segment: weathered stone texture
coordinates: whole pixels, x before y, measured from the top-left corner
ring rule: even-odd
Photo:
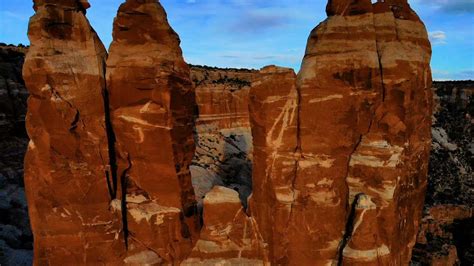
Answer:
[[[0,45],[0,134],[5,135],[10,134],[20,136],[24,136],[26,132],[25,131],[24,126],[26,110],[26,104],[28,96],[27,90],[23,83],[23,79],[21,75],[21,69],[23,64],[25,48],[12,46],[6,46]]]
[[[119,205],[123,213],[127,210],[128,228],[132,248],[142,245],[154,251],[166,262],[172,263],[181,260],[192,248],[191,236],[197,231],[198,221],[194,215],[196,206],[189,167],[194,154],[193,123],[193,112],[195,104],[194,88],[190,76],[190,71],[182,56],[179,37],[168,24],[165,11],[157,1],[151,0],[142,1],[128,0],[120,6],[114,25],[114,39],[109,50],[110,55],[107,61],[107,84],[110,98],[111,120],[116,138],[115,148],[118,159],[117,186],[114,191],[120,191],[117,198],[122,201]]]
[[[114,261],[106,256],[116,251],[113,245],[115,234],[119,234],[119,223],[108,209],[109,197],[105,177],[108,161],[104,106],[102,94],[105,87],[104,70],[106,51],[84,15],[85,9],[78,1],[34,1],[36,13],[30,20],[29,35],[31,46],[28,52],[23,69],[23,76],[30,95],[28,102],[27,127],[28,133],[31,138],[25,160],[25,184],[34,239],[35,263],[40,264],[60,264],[66,261],[73,264]]]
[[[338,262],[346,265],[407,264],[411,257],[411,249],[415,243],[426,187],[427,165],[430,148],[431,104],[431,75],[429,66],[431,51],[425,27],[405,1],[377,3],[373,5],[368,1],[330,1],[328,5],[328,18],[313,30],[309,38],[306,53],[298,79],[296,89],[299,96],[296,119],[298,123],[297,130],[283,139],[291,143],[293,136],[298,143],[294,157],[296,164],[290,160],[286,164],[294,167],[292,183],[286,186],[285,195],[290,209],[286,223],[276,223],[275,227],[285,228],[290,236],[286,248],[276,254],[281,257],[270,256],[273,263],[330,264]],[[262,115],[263,121],[254,124],[254,198],[270,185],[259,186],[259,182],[268,173],[258,173],[265,170],[262,162],[268,155],[259,153],[259,147],[264,139],[272,136],[271,126],[259,132],[257,125],[274,124],[291,131],[292,125],[277,124],[285,112]],[[283,247],[262,230],[270,249]],[[270,173],[267,183],[279,182],[281,173]],[[253,200],[257,203],[271,202],[271,195]],[[272,164],[277,171],[287,170],[283,165]],[[274,212],[267,212],[268,219],[278,217]],[[273,222],[267,221],[258,224],[264,228]],[[269,85],[273,92],[280,85]],[[278,144],[267,146],[278,149]],[[259,88],[260,82],[255,82],[255,88]],[[254,107],[261,104],[250,102]],[[280,236],[277,241],[285,238]]]
[[[233,265],[263,265],[266,257],[261,236],[254,218],[248,216],[243,208],[237,191],[229,188],[219,186],[215,186],[211,191],[207,193],[203,200],[203,227],[201,230],[200,237],[188,259],[184,261],[183,265],[215,265],[220,259],[224,264],[227,259],[234,259]]]
[[[299,142],[297,138],[298,126],[298,93],[296,87],[296,76],[294,70],[270,66],[261,70],[259,78],[253,82],[250,94],[250,116],[254,146],[253,177],[253,192],[250,202],[251,215],[256,219],[263,237],[269,246],[269,258],[274,263],[288,264],[295,248],[299,248],[292,240],[292,236],[297,228],[292,226],[291,217],[293,210],[293,201],[297,196],[294,191],[299,148]]]
[[[431,75],[429,65],[431,50],[425,27],[405,0],[389,0],[372,4],[370,0],[330,0],[327,6],[328,18],[311,32],[301,70],[297,76],[292,69],[269,66],[258,71],[222,70],[187,65],[184,61],[178,36],[169,25],[165,12],[157,0],[128,0],[120,6],[114,25],[113,38],[108,59],[104,48],[84,16],[89,2],[81,0],[37,0],[34,7],[36,12],[30,23],[31,48],[24,66],[24,78],[31,95],[27,119],[30,142],[25,162],[25,178],[35,241],[36,264],[84,264],[107,263],[111,264],[258,265],[406,265],[410,258],[421,216],[431,140]],[[429,213],[437,223],[424,223],[424,231],[448,237],[438,227],[455,222],[442,220],[445,216],[469,219],[462,210],[433,210]],[[453,151],[457,149],[440,130],[435,136],[441,148]],[[456,250],[447,245],[448,255],[436,261],[453,261]],[[421,233],[417,241],[429,240]]]

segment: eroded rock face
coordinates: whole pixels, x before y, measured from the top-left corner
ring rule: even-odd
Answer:
[[[28,129],[31,139],[26,160],[26,183],[36,247],[36,260],[38,264],[80,263],[213,265],[218,264],[258,265],[267,263],[287,265],[375,265],[408,264],[416,237],[426,185],[427,162],[430,144],[431,102],[430,48],[425,28],[405,1],[384,1],[373,5],[370,1],[329,1],[327,8],[329,18],[311,32],[301,72],[296,76],[293,70],[271,66],[255,71],[219,70],[193,67],[192,73],[183,59],[178,37],[168,23],[164,10],[156,0],[128,0],[121,5],[114,23],[114,38],[106,64],[107,86],[104,77],[106,52],[84,16],[89,4],[83,0],[39,1],[35,2],[36,14],[30,25],[31,50],[24,66],[24,76],[30,91]],[[449,150],[454,148],[440,131],[440,145]],[[196,206],[197,200],[202,202],[202,226]],[[453,260],[455,250],[448,246],[449,256],[441,259]],[[249,209],[244,208],[253,185],[253,195],[248,199]],[[197,102],[192,81],[196,84]],[[193,115],[196,119],[195,140]],[[194,179],[191,184],[190,164]]]
[[[253,141],[254,145],[253,190],[250,209],[258,224],[263,237],[269,246],[269,253],[270,259],[273,263],[286,264],[290,263],[290,253],[298,246],[292,247],[292,236],[297,228],[291,226],[290,218],[293,211],[293,202],[296,197],[293,190],[299,156],[298,123],[298,92],[296,88],[296,76],[294,70],[270,66],[260,70],[261,75],[252,85],[250,96],[250,107]]]
[[[110,98],[111,118],[116,138],[115,144],[118,167],[113,190],[118,193],[114,196],[121,201],[116,203],[128,222],[126,228],[130,233],[130,249],[143,249],[142,245],[153,251],[165,262],[171,263],[181,260],[192,248],[191,236],[197,231],[198,221],[194,215],[195,207],[195,200],[189,167],[194,154],[193,123],[193,112],[195,104],[194,90],[188,65],[183,61],[179,37],[168,24],[165,11],[156,0],[128,0],[120,6],[114,25],[114,38],[107,63],[107,84]]]
[[[78,1],[39,1],[34,1],[36,13],[30,20],[29,35],[31,46],[28,52],[23,69],[23,76],[30,95],[28,100],[27,129],[31,139],[25,159],[25,183],[32,229],[34,233],[34,257],[37,264],[61,264],[66,262],[74,264],[97,263],[104,261],[114,262],[114,258],[108,258],[107,254],[121,252],[114,244],[123,245],[114,238],[119,234],[120,223],[108,209],[110,200],[105,177],[108,164],[107,142],[103,96],[105,85],[104,70],[106,51],[84,15],[85,11],[83,5]]]
[[[255,220],[251,217],[249,217],[243,208],[237,191],[229,188],[219,186],[215,186],[212,190],[207,193],[203,200],[203,227],[201,230],[200,237],[193,249],[192,253],[183,263],[183,265],[216,265],[220,263],[228,263],[227,259],[231,259],[231,265],[263,265],[266,257],[261,236]]]
[[[281,224],[274,226],[285,229],[290,238],[262,233],[270,248],[285,246],[277,241],[286,241],[286,247],[270,256],[273,263],[328,264],[334,263],[374,265],[379,264],[406,264],[410,259],[420,219],[426,185],[427,165],[431,139],[431,75],[429,66],[431,51],[425,27],[405,1],[386,1],[372,5],[370,1],[330,1],[328,5],[329,18],[312,31],[296,86],[297,103],[293,109],[279,106],[278,99],[270,97],[251,103],[255,110],[266,103],[276,105],[267,109],[274,111],[260,117],[253,110],[254,158],[254,205],[272,205],[275,199],[286,202],[288,209]],[[284,85],[290,91],[292,82],[272,84],[272,78],[253,83],[256,91],[277,90]],[[290,155],[280,154],[278,142],[272,143],[275,128],[279,128],[285,144],[289,144]],[[274,159],[268,169],[262,166],[272,152],[260,153],[260,145],[273,150]],[[275,191],[259,199],[260,193],[270,187]],[[262,215],[273,219],[280,216],[268,211]],[[267,220],[258,224],[264,228],[273,223]],[[290,173],[287,178],[281,173]],[[283,118],[294,118],[297,122]]]

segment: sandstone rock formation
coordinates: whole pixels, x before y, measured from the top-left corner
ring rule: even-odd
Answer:
[[[183,262],[183,265],[264,265],[266,255],[261,236],[255,220],[247,215],[243,208],[238,194],[235,190],[219,186],[215,186],[211,191],[207,193],[203,201],[203,227],[200,234],[200,237],[188,259]]]
[[[23,76],[30,95],[28,101],[27,130],[31,139],[25,159],[25,182],[34,241],[35,263],[40,264],[61,264],[65,262],[76,264],[109,261],[113,262],[107,255],[113,252],[113,243],[121,225],[108,209],[110,199],[105,179],[108,162],[104,104],[102,94],[105,88],[104,70],[106,51],[84,15],[86,7],[78,1],[59,1],[37,0],[33,2],[37,13],[31,18],[29,26],[29,36],[31,44],[23,69]]]
[[[121,5],[114,23],[114,38],[107,61],[105,50],[84,16],[89,2],[81,0],[35,0],[36,14],[30,22],[31,48],[24,67],[24,77],[31,94],[29,101],[28,130],[31,140],[25,163],[25,177],[35,242],[36,264],[57,264],[65,262],[77,264],[105,264],[268,265],[405,265],[410,259],[422,211],[430,144],[431,102],[430,48],[425,28],[405,0],[379,2],[330,0],[327,7],[328,18],[311,32],[300,73],[296,76],[293,70],[269,65],[260,71],[190,67],[183,60],[179,38],[169,25],[165,12],[156,0],[128,0]],[[428,211],[438,225],[423,227],[424,232],[440,232],[435,226],[455,223],[440,221],[439,211]],[[453,152],[457,146],[451,144],[443,132],[439,130],[439,146]],[[449,256],[438,260],[454,261],[456,247],[446,246]],[[418,241],[428,243],[431,239],[420,234]],[[457,219],[471,219],[456,212]]]
[[[465,205],[437,205],[428,209],[425,216],[423,217],[417,241],[417,246],[415,249],[415,257],[422,263],[430,265],[457,265],[460,261],[466,264],[473,259],[472,254],[468,254],[470,249],[472,252],[472,236],[474,232],[472,224],[474,220],[473,212],[473,208]],[[430,252],[420,249],[421,246],[430,246]]]
[[[286,241],[286,248],[270,254],[271,262],[326,265],[335,263],[352,264],[406,264],[410,259],[419,223],[426,184],[427,165],[430,146],[431,104],[431,75],[429,66],[431,51],[425,28],[406,1],[388,1],[372,4],[368,1],[329,1],[327,10],[330,17],[312,31],[297,83],[296,94],[300,95],[294,108],[287,109],[270,97],[266,101],[276,106],[268,108],[277,112],[264,115],[253,122],[254,148],[254,186],[252,203],[273,207],[275,198],[289,207],[283,223],[274,225],[284,229],[289,238],[263,233],[271,251],[275,242]],[[255,91],[266,91],[284,86],[291,87],[282,82],[271,85],[271,79],[266,82],[255,82]],[[283,137],[284,145],[290,145],[289,154],[280,154],[278,140],[273,143],[275,127]],[[257,197],[270,187],[274,191],[264,199]],[[259,154],[260,146],[269,148],[271,152]],[[280,217],[267,210],[266,217]],[[266,227],[273,222],[259,222],[259,226]],[[266,168],[268,158],[273,158],[274,162]],[[282,173],[288,172],[291,178],[282,178]],[[259,107],[265,99],[252,104]],[[294,116],[297,124],[287,119]],[[275,243],[278,249],[285,245]],[[265,207],[255,207],[261,211]]]
[[[193,113],[195,106],[194,90],[188,65],[183,61],[179,37],[168,24],[165,11],[156,0],[128,0],[120,6],[114,25],[114,39],[109,50],[110,54],[107,63],[107,84],[110,98],[111,120],[116,139],[115,145],[118,168],[111,181],[113,194],[117,199],[114,203],[115,209],[120,210],[127,235],[131,242],[130,249],[145,248],[154,251],[164,262],[171,263],[182,260],[193,247],[192,236],[197,233],[199,220],[195,214],[196,205],[189,168],[194,152],[193,125]]]
[[[296,76],[294,70],[269,66],[260,71],[261,75],[252,85],[250,96],[250,109],[254,149],[253,186],[253,192],[250,204],[252,216],[256,219],[264,239],[269,247],[269,257],[273,264],[290,264],[290,253],[299,246],[292,240],[295,228],[289,227],[293,208],[292,203],[296,196],[292,190],[295,180],[299,153],[298,124],[299,111],[298,100],[298,93],[296,87]]]

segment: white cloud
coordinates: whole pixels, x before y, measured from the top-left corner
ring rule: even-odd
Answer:
[[[439,45],[446,44],[447,35],[446,34],[444,31],[431,31],[433,32],[429,32],[429,37],[433,45]]]
[[[435,69],[432,69],[433,79],[437,81],[459,80],[474,80],[474,69],[470,69],[451,71]]]
[[[447,13],[474,13],[474,0],[416,0],[415,2],[427,5],[428,6],[433,7],[439,10],[443,11]]]

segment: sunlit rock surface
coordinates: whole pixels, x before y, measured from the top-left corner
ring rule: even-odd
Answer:
[[[32,94],[28,122],[32,142],[26,163],[26,180],[36,188],[27,193],[30,201],[33,229],[41,255],[35,257],[40,262],[60,263],[68,259],[78,264],[101,262],[124,264],[244,265],[279,264],[323,265],[340,263],[346,265],[406,264],[410,259],[421,214],[430,144],[431,76],[429,70],[430,48],[424,27],[405,1],[387,1],[373,5],[370,1],[330,1],[327,8],[329,17],[311,33],[301,71],[298,76],[290,69],[271,66],[258,71],[187,66],[183,60],[177,36],[168,24],[165,13],[156,1],[128,1],[120,9],[114,24],[114,39],[107,64],[107,87],[104,82],[105,51],[85,20],[86,1],[37,1],[35,7],[38,13],[32,20],[32,27],[42,28],[31,33],[32,45],[25,67],[25,79]],[[450,263],[470,252],[458,245],[459,232],[443,229],[473,218],[470,206],[435,207],[426,209],[417,247],[429,246],[436,237],[457,240],[442,247],[443,253],[430,257],[430,264]],[[442,123],[437,123],[433,129],[435,152],[451,159],[438,161],[441,169],[449,169],[442,162],[452,160],[459,174],[459,202],[468,202],[469,195],[461,192],[470,184],[462,178],[472,170],[465,163],[467,145]],[[450,190],[431,185],[429,201],[449,203]],[[462,98],[463,109],[470,104],[469,91],[463,90],[452,98]],[[46,44],[34,39],[39,32],[54,40]],[[18,230],[6,225],[2,230],[10,236],[18,236]],[[51,20],[55,20],[48,29],[36,26]],[[67,196],[58,186],[74,187]],[[88,156],[88,164],[73,164],[78,160]],[[8,254],[24,254],[7,246]],[[37,91],[44,83],[54,88]],[[94,73],[92,78],[83,78],[84,73]],[[86,103],[95,110],[81,109]],[[64,99],[73,104],[64,106]],[[87,232],[85,237],[76,232]],[[461,227],[470,230],[464,222]]]
[[[110,199],[105,178],[109,163],[105,119],[103,92],[105,88],[105,66],[106,51],[85,16],[85,5],[79,1],[45,1],[38,0],[33,2],[36,13],[30,20],[29,31],[30,46],[23,68],[23,77],[30,94],[28,101],[27,126],[30,141],[25,159],[25,181],[31,224],[34,235],[35,264],[61,264],[66,262],[74,264],[97,263],[104,261],[116,262],[119,257],[109,258],[108,254],[120,252],[120,248],[115,248],[114,244],[121,245],[115,238],[119,233],[120,223],[108,209]]]
[[[262,68],[260,77],[253,82],[250,94],[250,116],[254,146],[253,155],[253,193],[250,202],[250,207],[252,215],[256,220],[265,242],[268,244],[270,261],[280,264],[286,264],[290,262],[293,250],[298,248],[291,240],[294,230],[301,230],[292,226],[291,216],[298,191],[295,190],[295,184],[297,165],[300,159],[298,133],[298,119],[299,115],[298,100],[298,92],[296,88],[296,75],[292,69],[281,68],[273,66]]]
[[[191,255],[183,264],[186,265],[214,265],[220,260],[225,263],[226,260],[233,259],[232,265],[263,265],[266,256],[261,236],[255,220],[251,217],[249,217],[243,208],[237,191],[229,188],[219,186],[215,186],[211,191],[207,193],[203,200],[203,227],[201,231],[199,239],[196,244]]]
[[[195,107],[194,87],[191,81],[189,67],[183,60],[179,37],[168,24],[166,13],[157,1],[128,0],[121,5],[114,22],[113,41],[109,50],[110,54],[107,61],[107,85],[109,92],[111,115],[111,122],[116,139],[114,147],[117,158],[117,172],[113,178],[113,190],[121,201],[121,211],[130,242],[135,248],[154,251],[166,263],[175,263],[183,259],[193,247],[192,236],[197,233],[199,220],[195,215],[196,203],[189,169],[194,153],[193,124],[193,111]],[[140,199],[133,202],[134,197]]]

